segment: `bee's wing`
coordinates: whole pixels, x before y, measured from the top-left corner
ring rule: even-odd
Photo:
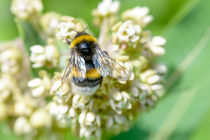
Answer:
[[[73,54],[69,60],[68,64],[64,72],[62,79],[62,83],[66,82],[67,80],[68,79],[72,77],[70,75],[73,73],[75,73],[80,80],[84,80],[85,79],[86,71],[85,61],[80,55],[79,57],[76,53],[74,54]]]
[[[74,71],[74,73],[77,73],[74,75],[77,75],[77,78],[82,81],[83,80],[86,78],[86,67],[84,58],[76,54],[75,55],[74,68],[75,68]]]
[[[106,53],[108,52],[102,51],[98,46],[96,49],[96,52],[94,56],[93,57],[93,62],[95,67],[100,74],[104,77],[108,76],[112,76],[112,72],[114,68],[119,67],[126,73],[127,73],[126,70],[126,68],[125,67],[121,65],[113,59]]]

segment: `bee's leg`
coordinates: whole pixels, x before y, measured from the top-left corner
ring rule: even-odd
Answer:
[[[67,44],[70,45],[71,43],[72,42],[68,39],[66,39]]]
[[[101,51],[104,53],[107,55],[108,55],[107,51]]]
[[[108,57],[109,57],[109,53],[108,55],[107,51],[102,51],[105,56]]]

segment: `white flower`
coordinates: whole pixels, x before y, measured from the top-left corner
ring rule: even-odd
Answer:
[[[33,15],[34,14],[39,13],[43,10],[43,6],[41,0],[13,0],[11,8],[12,13],[18,17],[18,18],[25,19],[31,18]]]
[[[48,109],[51,115],[55,116],[58,120],[62,120],[67,114],[66,114],[68,111],[69,107],[66,105],[64,105],[60,104],[60,105],[55,102],[50,102],[48,105]]]
[[[34,45],[36,46],[33,46],[30,48],[31,52],[30,61],[31,61],[35,64],[31,65],[35,68],[43,67],[45,64],[46,58],[45,54],[45,50],[43,46],[39,45]]]
[[[32,95],[35,97],[39,97],[43,95],[44,95],[45,91],[45,88],[43,84],[42,85],[42,80],[39,78],[35,78],[37,79],[34,79],[28,82],[28,86],[33,89],[32,91]]]
[[[34,108],[33,107],[32,103],[26,100],[28,99],[25,98],[23,99],[19,99],[16,103],[15,101],[14,107],[14,111],[15,115],[22,116],[28,116],[32,114],[30,113],[32,113]]]
[[[117,115],[115,115],[114,118],[115,122],[119,124],[122,124],[126,122],[127,120],[125,116]]]
[[[111,15],[117,13],[117,12],[119,9],[120,4],[119,1],[113,1],[112,3],[112,0],[104,0],[100,3],[99,4],[97,10],[97,14],[103,17]]]
[[[16,74],[21,71],[22,65],[22,55],[20,51],[16,48],[14,47],[10,47],[12,48],[7,49],[0,53],[0,62],[1,68],[0,66],[1,72],[5,73]]]
[[[143,45],[141,45],[145,48],[146,48],[151,51],[152,55],[156,56],[160,56],[165,54],[165,50],[164,46],[166,42],[166,41],[163,37],[159,36],[152,37],[150,33],[151,32],[146,31],[144,33],[143,31],[143,36],[141,40],[140,40]]]
[[[119,1],[105,0],[104,0],[100,3],[99,3],[97,8],[92,11],[92,15],[94,16],[94,20],[93,22],[96,27],[104,26],[106,23],[106,26],[110,26],[114,24],[116,22],[117,16],[117,12],[119,11],[120,3]]]
[[[61,40],[66,43],[66,41],[68,41],[67,43],[73,40],[75,37],[77,33],[77,32],[81,32],[83,29],[83,27],[81,23],[76,20],[76,19],[72,17],[68,17],[64,16],[61,21],[57,26],[57,28],[56,37],[60,39]]]
[[[54,77],[54,81],[50,90],[50,95],[55,95],[55,94],[59,97],[61,98],[62,97],[67,94],[70,90],[70,85],[67,83],[66,82],[62,84],[62,79],[60,78],[62,78],[60,73],[57,73]]]
[[[2,74],[2,76],[0,78],[0,102],[4,102],[4,101],[8,100],[8,99],[11,95],[16,96],[19,94],[20,94],[20,89],[19,89],[17,84],[14,78],[15,77],[13,77],[10,75],[6,74]]]
[[[55,46],[51,44],[47,44],[49,45],[45,46],[45,52],[47,63],[46,61],[47,65],[49,65],[55,67],[57,67],[59,64],[60,54],[56,46]]]
[[[77,33],[78,32],[74,31],[75,25],[71,22],[67,22],[65,23],[64,22],[60,23],[57,27],[57,29],[58,31],[56,35],[57,37],[65,42],[67,40],[65,39],[72,40],[75,38],[75,37]]]
[[[160,76],[156,74],[156,71],[152,70],[148,70],[146,71],[140,75],[140,77],[142,81],[147,83],[150,84],[154,84],[160,81]]]
[[[159,64],[155,65],[155,70],[158,72],[156,73],[163,74],[167,73],[167,66],[166,65],[162,63],[157,63]]]
[[[42,109],[38,109],[40,110],[37,110],[32,114],[30,118],[30,122],[32,126],[32,127],[37,128],[49,127],[51,124],[51,118],[50,114],[47,114],[49,113],[45,111],[47,110]]]
[[[83,111],[79,116],[79,121],[81,129],[80,130],[80,135],[81,137],[85,136],[87,138],[94,134],[97,136],[95,137],[100,137],[101,135],[100,124],[101,126],[100,118],[99,116],[92,112]]]
[[[79,133],[80,133],[80,137],[84,137],[88,138],[94,135],[96,137],[98,138],[96,139],[101,139],[102,131],[100,127],[83,127],[85,126],[81,127]]]
[[[113,132],[116,133],[120,133],[122,131],[127,131],[129,129],[130,125],[129,121],[125,115],[118,115],[114,114],[109,116],[108,116],[106,124],[107,131],[113,133]]]
[[[131,64],[127,62],[123,63],[124,62],[119,62],[120,65],[117,65],[113,71],[113,74],[112,74],[114,78],[116,78],[120,83],[124,84],[129,80],[133,80],[134,78],[134,73],[132,72],[132,68]]]
[[[73,119],[75,116],[76,118],[76,115],[77,113],[75,108],[71,107],[69,110],[69,112],[68,116]]]
[[[150,49],[154,55],[159,56],[164,55],[165,54],[165,50],[163,46],[165,45],[166,41],[163,37],[158,36],[154,36],[156,37],[153,37],[150,45]]]
[[[14,127],[14,131],[17,132],[15,133],[19,135],[26,134],[32,131],[32,130],[31,126],[28,120],[24,117],[19,117],[15,122]]]
[[[42,27],[46,33],[50,36],[54,36],[55,34],[56,29],[58,24],[59,24],[60,16],[60,15],[54,12],[49,12],[45,14],[41,17],[41,22],[40,20]]]
[[[49,91],[51,86],[51,82],[48,76],[46,75],[41,79],[42,78],[37,78],[33,79],[28,82],[28,87],[30,87],[32,91],[32,96],[35,97],[39,97],[44,95]]]
[[[141,27],[144,27],[148,25],[153,19],[153,17],[149,15],[148,16],[149,10],[147,7],[140,7],[138,6],[134,8],[126,11],[124,13],[123,11],[122,18],[125,20],[132,20],[141,25]]]
[[[34,63],[33,64],[32,66],[35,68],[38,68],[46,66],[49,67],[57,67],[59,65],[60,55],[59,51],[58,51],[57,47],[52,44],[51,43],[53,42],[50,43],[44,47],[44,46],[39,45],[35,45],[30,48],[31,52],[30,61]]]
[[[72,99],[72,107],[77,108],[83,109],[86,108],[92,108],[93,104],[93,99],[92,101],[90,96],[87,96],[83,95],[75,94]]]
[[[135,24],[130,20],[128,20],[126,21],[119,26],[119,23],[117,26],[119,27],[114,28],[113,40],[116,40],[116,42],[121,43],[127,43],[131,42],[133,43],[137,42],[140,38],[141,28],[139,25]]]
[[[117,92],[119,91],[115,92],[112,94],[112,97],[109,101],[111,108],[115,111],[116,111],[117,114],[122,114],[123,110],[130,110],[132,107],[132,105],[130,101],[130,97],[128,93],[123,91],[124,92]]]

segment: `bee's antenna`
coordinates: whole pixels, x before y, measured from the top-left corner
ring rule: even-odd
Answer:
[[[87,25],[82,32],[84,32],[88,29],[88,25]]]

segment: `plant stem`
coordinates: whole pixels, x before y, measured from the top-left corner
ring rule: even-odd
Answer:
[[[104,19],[101,25],[100,29],[100,33],[98,41],[99,45],[103,48],[104,46],[105,40],[106,42],[106,38],[108,31],[108,18],[104,18]]]

